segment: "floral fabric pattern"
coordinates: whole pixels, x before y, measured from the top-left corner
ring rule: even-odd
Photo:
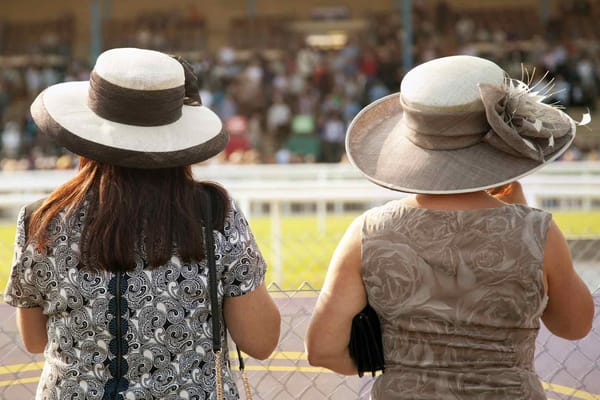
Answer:
[[[543,286],[543,253],[547,231],[552,217],[549,213],[520,205],[478,210],[433,210],[408,207],[398,202],[392,202],[365,213],[362,236],[362,275],[370,303],[381,319],[386,372],[377,378],[371,393],[373,400],[412,399],[513,399],[534,400],[547,398],[533,368],[535,344],[540,318],[547,302]]]
[[[48,318],[48,343],[44,353],[46,361],[37,390],[36,400],[88,399],[92,400],[117,399],[187,399],[202,400],[215,398],[215,361],[212,351],[212,321],[206,262],[184,264],[175,253],[168,263],[156,269],[145,269],[144,248],[138,250],[136,269],[126,273],[97,272],[79,267],[79,241],[85,217],[85,208],[73,218],[60,213],[50,227],[51,245],[47,255],[41,255],[30,245],[25,247],[24,209],[19,213],[14,258],[11,274],[5,293],[5,302],[16,307],[41,307]],[[239,296],[255,290],[264,280],[266,266],[245,217],[232,201],[230,213],[226,217],[224,233],[214,232],[219,302],[225,297]],[[223,378],[226,400],[239,399],[238,390],[232,378],[227,358],[223,357]],[[221,331],[224,351],[227,355],[225,330]]]

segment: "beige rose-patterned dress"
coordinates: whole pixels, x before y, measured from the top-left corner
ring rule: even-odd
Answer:
[[[543,288],[543,253],[546,235],[551,219],[549,213],[521,205],[509,205],[498,208],[471,210],[434,210],[408,207],[396,201],[366,212],[362,235],[362,274],[370,303],[381,317],[386,371],[376,379],[371,394],[373,400],[410,399],[443,399],[528,400],[547,399],[533,367],[535,343],[540,317],[548,300]]]

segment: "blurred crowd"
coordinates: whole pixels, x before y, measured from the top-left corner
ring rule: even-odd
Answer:
[[[345,131],[349,123],[364,105],[398,90],[403,76],[402,19],[399,13],[371,17],[369,29],[349,35],[344,45],[326,48],[311,47],[302,40],[290,42],[286,48],[252,51],[225,46],[212,54],[205,54],[191,59],[202,84],[201,97],[204,104],[219,114],[231,136],[231,142],[225,152],[211,162],[247,163],[288,163],[317,162],[336,163],[344,160]],[[588,1],[564,2],[559,17],[550,15],[544,24],[538,15],[524,15],[523,10],[492,10],[480,15],[459,13],[451,9],[446,2],[439,2],[434,9],[424,7],[423,2],[415,1],[413,16],[414,65],[436,57],[457,54],[480,55],[496,61],[513,77],[540,83],[540,87],[549,84],[548,101],[563,107],[595,111],[600,83],[600,51],[597,40],[600,32],[594,21],[594,13]],[[89,79],[90,65],[78,60],[71,60],[65,65],[35,63],[25,66],[3,67],[0,73],[0,169],[72,168],[77,160],[39,135],[28,111],[30,102],[43,88],[61,81]],[[598,146],[577,143],[562,157],[566,160],[595,160],[598,156]],[[167,51],[160,41],[153,41],[151,36],[160,32],[144,29],[127,44]],[[565,15],[571,16],[572,23],[565,23]]]

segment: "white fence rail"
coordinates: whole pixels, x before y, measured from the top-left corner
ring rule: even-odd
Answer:
[[[325,232],[328,213],[339,213],[349,209],[356,211],[394,199],[401,198],[404,194],[385,189],[369,182],[350,164],[299,164],[295,165],[211,165],[194,167],[194,175],[201,180],[213,180],[222,183],[230,192],[250,220],[253,216],[268,214],[271,222],[271,246],[273,254],[272,266],[277,277],[282,277],[283,264],[281,218],[290,212],[299,210],[316,213],[319,232]],[[553,164],[539,172],[522,180],[529,204],[543,208],[591,210],[600,210],[600,162],[564,162]],[[45,196],[58,186],[74,176],[75,170],[62,171],[29,171],[9,173],[0,173],[0,212],[9,221],[14,221],[14,215],[21,206]]]
[[[319,212],[325,212],[327,204],[333,204],[335,209],[342,210],[344,204],[361,204],[366,206],[402,197],[403,194],[379,187],[367,181],[352,166],[345,164],[299,164],[295,165],[211,165],[194,167],[194,174],[199,179],[215,180],[225,185],[250,218],[256,213],[263,213],[266,205],[272,214],[279,208],[285,208],[291,204],[312,204]],[[541,171],[522,180],[529,201],[531,205],[557,208],[600,209],[600,162],[559,162],[551,165]],[[0,173],[0,211],[14,209],[46,195],[76,174],[74,170],[35,171],[7,172]]]

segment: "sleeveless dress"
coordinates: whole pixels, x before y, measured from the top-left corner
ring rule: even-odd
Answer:
[[[370,303],[381,319],[386,372],[375,380],[371,394],[373,400],[412,399],[443,399],[528,400],[547,399],[533,367],[535,344],[541,317],[548,300],[543,287],[543,249],[552,214],[522,205],[509,205],[498,208],[470,210],[434,210],[409,207],[395,201],[366,212],[362,232],[362,276]]]

